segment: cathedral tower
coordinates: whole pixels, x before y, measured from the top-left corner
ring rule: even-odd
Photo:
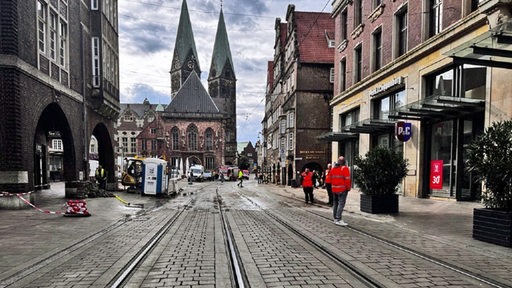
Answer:
[[[225,129],[226,161],[234,163],[236,158],[237,143],[236,126],[236,78],[225,23],[222,8],[221,8],[216,35],[208,79],[208,89],[210,95],[219,109],[221,113],[225,113],[227,117]]]
[[[195,71],[200,78],[201,71],[198,60],[194,37],[193,33],[186,0],[183,0],[176,38],[172,62],[172,66],[170,70],[171,84],[171,100],[176,94],[180,88],[192,71]]]

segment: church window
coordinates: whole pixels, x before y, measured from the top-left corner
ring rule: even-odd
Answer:
[[[210,128],[208,128],[205,133],[205,146],[207,151],[209,151],[213,150],[213,130]]]
[[[171,132],[172,142],[172,150],[180,150],[179,147],[179,129],[176,127],[174,127]]]
[[[198,149],[198,140],[197,142],[198,131],[196,126],[192,124],[192,125],[189,126],[187,130],[188,150],[191,151],[197,151]]]

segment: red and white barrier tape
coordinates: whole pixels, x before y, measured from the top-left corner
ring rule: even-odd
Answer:
[[[44,210],[35,206],[31,202],[24,198],[21,194],[17,194],[16,196],[22,200],[24,202],[35,209],[41,212],[48,214],[57,214],[59,215],[64,214],[63,212],[59,211],[55,212],[55,211]]]

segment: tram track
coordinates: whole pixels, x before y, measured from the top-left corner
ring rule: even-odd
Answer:
[[[509,283],[505,283],[493,278],[487,277],[480,274],[458,266],[428,254],[412,249],[401,244],[379,236],[355,227],[348,226],[341,228],[358,234],[365,238],[379,243],[408,255],[411,257],[426,261],[436,266],[441,267],[459,275],[463,279],[470,279],[474,283],[480,283],[481,287],[491,287],[500,288],[511,287]],[[337,253],[326,246],[322,241],[312,240],[311,235],[303,233],[304,227],[297,226],[293,221],[286,219],[286,215],[279,216],[274,212],[270,212],[269,209],[265,209],[249,197],[240,193],[240,195],[256,206],[262,209],[268,216],[282,225],[308,242],[315,247],[321,252],[327,255],[336,261],[343,267],[350,270],[355,275],[366,281],[370,287],[390,287],[369,275],[364,271],[353,265],[341,257]],[[314,212],[309,209],[300,208],[286,203],[281,204],[299,209],[320,219],[329,225],[333,225],[330,218]],[[303,203],[294,198],[287,197],[295,202]]]

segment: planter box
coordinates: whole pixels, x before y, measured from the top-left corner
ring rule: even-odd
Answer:
[[[369,195],[362,193],[360,196],[360,211],[375,214],[393,214],[399,212],[399,195],[395,194],[391,195]]]
[[[507,247],[512,247],[512,211],[507,211],[484,208],[475,208],[473,216],[473,237],[474,239]]]

